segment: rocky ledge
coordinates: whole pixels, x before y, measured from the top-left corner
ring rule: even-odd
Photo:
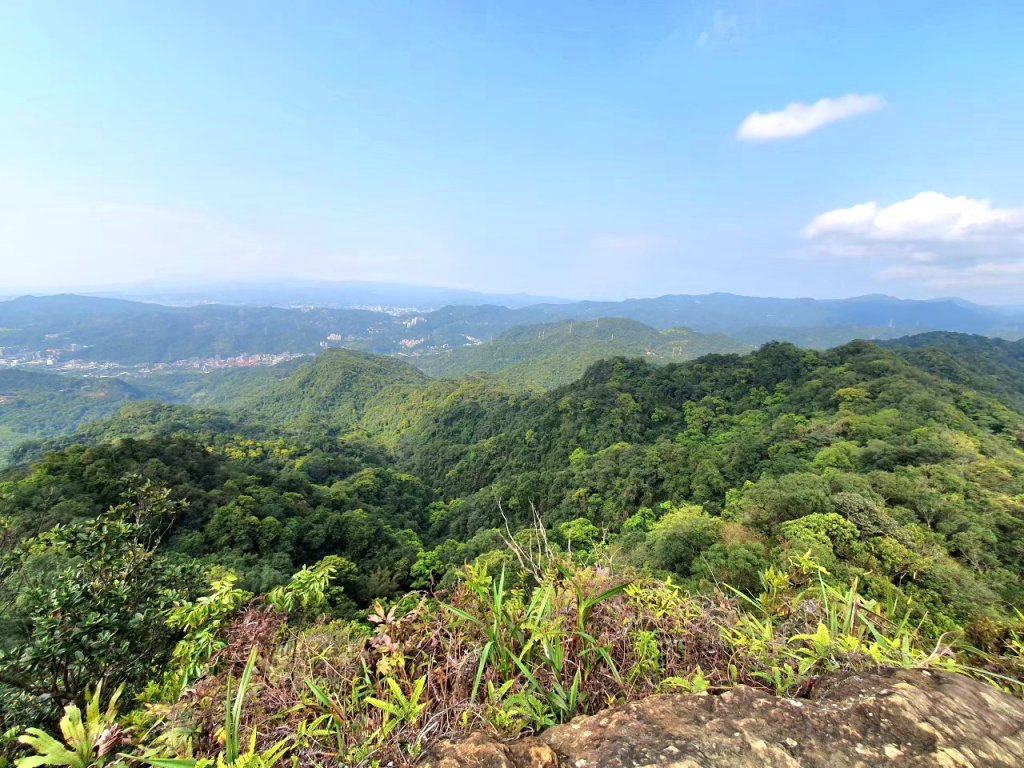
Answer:
[[[913,766],[967,767],[1024,766],[1024,703],[989,686],[953,673],[898,670],[822,677],[808,699],[786,699],[744,686],[720,694],[656,695],[552,728],[538,736],[506,743],[480,732],[459,742],[441,742],[428,753],[424,763],[432,768],[637,768],[641,766],[759,768]]]

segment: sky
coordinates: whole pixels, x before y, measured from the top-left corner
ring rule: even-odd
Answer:
[[[741,0],[666,2],[488,2],[305,2],[4,0],[0,5],[0,293],[91,290],[129,284],[294,278],[386,281],[569,297],[606,299],[720,291],[754,295],[836,297],[875,293],[921,298],[955,295],[983,303],[1024,303],[1024,2]]]

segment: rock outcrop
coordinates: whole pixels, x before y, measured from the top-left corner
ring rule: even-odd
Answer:
[[[637,768],[641,766],[758,768],[914,766],[960,767],[1024,766],[1024,702],[984,684],[952,673],[898,670],[822,677],[808,699],[786,699],[744,686],[720,694],[656,695],[552,728],[538,736],[506,743],[478,732],[465,741],[440,743],[429,752],[424,763],[432,768]]]

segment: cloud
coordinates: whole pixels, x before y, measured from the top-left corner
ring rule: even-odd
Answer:
[[[988,200],[963,196],[951,197],[932,190],[884,207],[873,201],[821,213],[803,229],[803,236],[811,242],[819,255],[891,262],[875,276],[887,280],[917,281],[934,288],[1001,287],[1024,284],[1024,208],[999,208]]]
[[[950,197],[938,192],[929,191],[884,207],[873,201],[820,214],[802,232],[807,239],[834,238],[867,244],[916,245],[941,251],[944,245],[961,243],[997,245],[1001,243],[1019,245],[1024,234],[1024,208],[996,208],[989,200],[975,199],[964,196]]]
[[[737,13],[720,8],[715,10],[710,24],[702,30],[695,42],[695,46],[699,48],[712,47],[720,44],[734,42],[739,37],[739,17]]]
[[[737,139],[747,141],[766,141],[797,137],[809,134],[829,124],[881,109],[885,103],[881,96],[851,93],[837,98],[823,98],[812,104],[793,102],[780,111],[766,113],[754,112],[746,117],[736,131]]]

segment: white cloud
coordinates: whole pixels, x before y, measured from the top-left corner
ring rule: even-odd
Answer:
[[[754,112],[747,116],[736,130],[737,139],[748,141],[765,141],[797,137],[809,134],[829,124],[881,109],[885,103],[883,97],[876,95],[865,95],[853,93],[836,98],[823,98],[812,104],[793,102],[780,111],[764,113]]]
[[[810,239],[833,238],[867,244],[874,243],[900,245],[915,244],[941,251],[943,244],[967,243],[996,245],[1009,243],[1019,245],[1024,234],[1024,208],[996,208],[989,200],[975,199],[964,196],[950,197],[932,190],[884,207],[873,201],[846,208],[829,211],[818,216],[804,229],[804,236]]]
[[[884,280],[916,281],[931,287],[945,289],[999,287],[1024,284],[1024,208],[998,208],[991,201],[963,196],[950,197],[932,190],[884,207],[873,201],[822,213],[803,229],[803,236],[812,242],[818,254],[887,261],[891,264],[875,275]]]

